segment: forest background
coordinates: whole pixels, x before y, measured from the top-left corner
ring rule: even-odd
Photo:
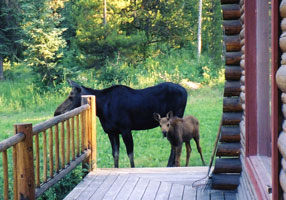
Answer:
[[[55,109],[64,99],[71,90],[66,81],[70,79],[89,87],[100,89],[116,84],[123,84],[135,88],[142,88],[166,81],[179,83],[188,89],[188,103],[185,113],[195,115],[200,120],[201,144],[206,162],[210,159],[213,145],[221,117],[224,79],[221,9],[219,0],[64,0],[0,0],[0,141],[13,135],[13,124],[26,122],[35,124],[51,118]],[[133,133],[135,148],[135,159],[136,167],[165,167],[169,153],[169,145],[167,140],[163,140],[160,128]],[[80,166],[44,194],[40,199],[62,199],[82,178],[82,171]],[[107,137],[99,124],[97,130],[98,157],[97,162],[99,167],[112,167],[111,148]],[[130,167],[123,144],[120,148],[120,167]],[[201,165],[198,153],[194,150],[191,157],[190,165],[195,166]],[[202,1],[202,9],[201,26],[199,22],[200,1]],[[199,27],[201,27],[201,38],[197,36]],[[3,168],[0,164],[0,179],[1,181]],[[2,194],[2,182],[0,181],[0,199]],[[197,46],[202,43],[200,56]]]
[[[108,0],[1,0],[0,29],[0,78],[13,79],[13,67],[21,65],[21,67],[29,67],[33,73],[34,85],[42,90],[60,87],[65,83],[66,79],[82,79],[84,72],[91,74],[98,84],[109,85],[117,83],[136,85],[140,84],[140,78],[146,79],[151,76],[153,82],[159,82],[163,80],[175,79],[175,81],[186,79],[192,81],[207,83],[213,78],[217,77],[222,67],[222,35],[220,1],[216,0],[204,0],[202,10],[201,42],[202,46],[200,60],[197,54],[199,15],[199,0],[118,0],[114,1]]]

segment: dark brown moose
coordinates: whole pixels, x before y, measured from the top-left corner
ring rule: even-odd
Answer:
[[[133,130],[144,130],[156,127],[159,124],[152,118],[154,111],[162,115],[166,115],[169,110],[174,110],[176,116],[182,117],[183,116],[187,100],[187,91],[182,87],[180,85],[168,82],[162,83],[155,86],[137,90],[121,85],[117,85],[101,90],[96,90],[82,86],[72,81],[68,81],[72,89],[68,97],[55,111],[54,116],[59,115],[71,110],[81,105],[81,95],[96,95],[96,105],[97,115],[105,132],[107,133],[112,147],[112,153],[114,160],[114,167],[118,167],[119,155],[119,134],[121,134],[125,144],[131,167],[135,167],[133,153],[133,138],[131,132]],[[174,156],[175,154],[172,150],[169,159],[168,166],[173,166],[175,161]]]
[[[186,116],[183,118],[181,118],[173,116],[173,112],[171,111],[169,112],[168,112],[166,117],[161,118],[160,114],[156,113],[153,114],[154,119],[159,122],[162,132],[164,137],[167,137],[171,145],[171,149],[175,152],[175,166],[178,167],[180,166],[180,158],[182,149],[182,145],[184,141],[185,142],[186,150],[187,153],[186,158],[186,166],[188,166],[189,162],[190,155],[192,150],[190,145],[190,141],[193,137],[196,143],[197,149],[200,154],[203,165],[205,165],[205,161],[204,160],[199,142],[199,123],[197,119],[195,117],[191,116]]]

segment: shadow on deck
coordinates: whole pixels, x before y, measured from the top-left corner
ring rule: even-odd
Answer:
[[[91,172],[66,196],[65,200],[78,199],[87,200],[91,199],[98,200],[104,199],[109,200],[128,200],[150,200],[154,199],[159,200],[186,200],[184,199],[193,200],[236,200],[236,191],[231,191],[211,190],[209,184],[207,184],[207,179],[195,183],[193,188],[192,184],[196,181],[206,176],[208,168],[206,167],[182,167],[180,168],[123,168],[117,169],[111,168],[97,169]]]

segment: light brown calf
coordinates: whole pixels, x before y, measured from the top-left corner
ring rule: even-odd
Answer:
[[[188,166],[189,162],[190,155],[192,150],[190,145],[190,141],[193,137],[196,143],[197,149],[200,154],[203,165],[205,165],[205,161],[204,161],[199,142],[199,123],[197,119],[195,117],[191,116],[186,116],[183,118],[174,117],[172,111],[171,111],[169,112],[168,112],[166,117],[161,118],[161,117],[158,113],[154,113],[154,119],[160,123],[160,126],[164,137],[167,137],[171,145],[171,148],[175,150],[175,165],[176,167],[180,166],[180,158],[182,149],[182,145],[184,141],[185,142],[186,150],[187,153],[186,158],[186,166]]]

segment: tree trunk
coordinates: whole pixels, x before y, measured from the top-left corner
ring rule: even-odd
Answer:
[[[103,0],[103,8],[104,6],[103,11],[103,24],[106,25],[107,23],[107,10],[106,6],[107,8],[107,4],[106,0]]]
[[[201,39],[201,32],[202,16],[202,0],[199,0],[199,11],[198,26],[198,58],[199,56],[200,58],[202,45],[201,42],[202,44]]]
[[[3,58],[4,57],[0,56],[0,80],[3,80],[4,79],[3,66]]]

